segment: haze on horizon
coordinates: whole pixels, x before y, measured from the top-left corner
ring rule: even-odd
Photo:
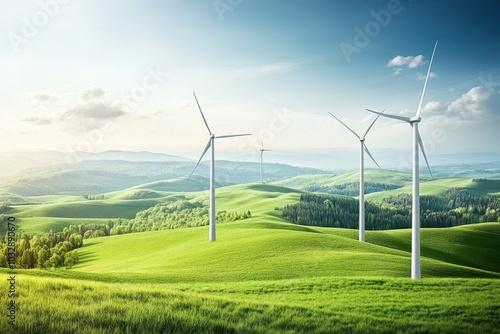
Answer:
[[[430,157],[459,152],[497,152],[500,115],[500,42],[497,35],[498,6],[495,1],[376,1],[266,1],[262,0],[218,1],[84,1],[41,0],[33,1],[1,1],[0,26],[0,85],[1,151],[40,150],[101,152],[108,150],[151,151],[197,158],[205,144],[207,135],[191,91],[196,92],[214,134],[253,133],[252,137],[217,142],[218,159],[260,149],[260,137],[273,150],[294,151],[357,150],[359,142],[326,112],[331,112],[360,133],[373,118],[365,108],[412,116],[417,107],[429,58],[435,41],[439,41],[425,100],[420,129]],[[366,139],[373,156],[385,150],[410,150],[411,132],[408,125],[380,118]]]

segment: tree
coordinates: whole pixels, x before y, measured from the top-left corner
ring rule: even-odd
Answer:
[[[65,254],[64,263],[67,269],[71,269],[73,265],[77,263],[79,259],[79,256],[77,252],[73,250],[74,251],[69,252]]]
[[[47,248],[48,248],[46,245],[45,247],[40,249],[38,252],[37,267],[41,269],[46,267],[45,266],[45,265],[50,256],[50,253]]]
[[[62,265],[64,261],[62,257],[56,253],[53,253],[49,260],[45,263],[45,266],[48,268],[54,268],[58,267]]]

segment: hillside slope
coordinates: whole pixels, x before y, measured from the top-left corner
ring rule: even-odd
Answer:
[[[396,248],[401,244],[405,250],[408,234],[400,231],[376,232],[367,232],[367,239],[374,242],[362,243],[356,240],[354,231],[334,229],[308,228],[280,223],[266,223],[253,218],[242,222],[219,224],[218,229],[218,241],[209,243],[207,227],[150,232],[92,239],[80,251],[82,260],[73,270],[86,277],[103,277],[107,275],[119,280],[140,279],[147,280],[153,279],[166,282],[264,280],[331,276],[342,277],[409,277],[410,267],[410,253]],[[452,228],[442,229],[439,234],[422,233],[422,277],[500,277],[497,261],[499,253],[498,247],[490,247],[496,242],[500,228],[500,224],[491,224],[492,234],[482,233],[483,225],[470,226],[466,229]],[[474,240],[474,244],[460,244],[460,238]],[[474,261],[475,256],[481,256],[480,260]],[[481,240],[476,239],[478,234],[482,234]],[[476,249],[474,253],[470,254],[470,249]],[[481,248],[485,242],[488,246]]]

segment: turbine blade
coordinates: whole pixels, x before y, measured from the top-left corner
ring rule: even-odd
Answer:
[[[210,135],[212,135],[212,133],[207,122],[203,113],[200,105],[197,99],[195,92],[193,90],[193,94],[195,98],[197,104],[202,117],[205,124],[208,130]]]
[[[423,89],[419,104],[416,115],[416,117],[420,117],[421,109],[425,93],[428,80],[428,79],[430,75],[431,68],[435,52],[437,47],[438,41],[436,41],[434,48],[429,65],[427,73],[425,80]]]
[[[225,138],[236,137],[245,136],[249,136],[252,134],[237,134],[233,135],[227,135],[219,136],[215,136],[215,138]]]
[[[427,159],[424,147],[423,142],[421,138],[419,131],[418,133],[418,139],[419,145],[420,147],[425,160],[430,174],[432,179],[433,179],[433,175],[428,162],[428,159]]]
[[[365,109],[368,111],[373,113],[378,114],[384,117],[400,120],[406,122],[410,122],[411,119],[408,117],[401,116],[397,115],[383,114],[385,113],[374,111],[369,109]]]
[[[359,139],[360,139],[359,135],[350,128],[339,119],[331,113],[329,111],[329,114],[333,117],[345,127],[351,132]]]
[[[262,151],[264,148],[263,142],[262,138],[260,138],[261,146]]]
[[[381,113],[377,115],[377,116],[372,122],[366,131],[362,138],[365,138],[368,133],[377,120],[386,110],[385,108]]]
[[[200,163],[206,152],[207,152],[211,145],[211,140],[209,140],[205,148],[198,161],[196,165],[189,176],[188,179],[190,179],[193,174]]]
[[[365,151],[376,165],[379,167],[380,170],[381,168],[372,155],[368,149],[365,143],[364,144],[364,149]]]

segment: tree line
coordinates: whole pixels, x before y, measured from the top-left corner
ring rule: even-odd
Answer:
[[[135,219],[124,219],[110,220],[106,223],[94,224],[84,224],[74,225],[64,228],[63,232],[72,233],[76,233],[80,235],[85,239],[107,236],[150,231],[204,226],[209,224],[209,209],[200,202],[193,202],[183,199],[174,202],[158,204],[155,206],[137,213]],[[251,217],[251,212],[249,211],[239,213],[235,212],[219,211],[216,214],[217,223],[222,223],[245,219]]]
[[[357,196],[359,193],[359,182],[353,182],[349,183],[334,185],[310,184],[303,189],[308,192],[317,192],[330,194],[334,194],[346,196]],[[365,182],[365,194],[401,188],[402,187],[394,184],[375,183],[370,182]]]
[[[55,233],[51,231],[47,233],[40,233],[36,234],[22,233],[15,243],[15,267],[25,269],[38,268],[42,269],[47,268],[65,267],[70,268],[79,261],[79,256],[76,249],[83,246],[83,239],[81,235],[67,232],[59,232]],[[9,250],[8,249],[7,232],[5,238],[0,241],[0,267],[8,267]]]
[[[500,196],[480,197],[464,189],[452,188],[445,193],[444,197],[430,196],[421,196],[420,200],[421,212],[421,227],[448,227],[488,221],[500,221]],[[359,205],[358,200],[352,198],[317,194],[302,194],[299,203],[288,205],[280,209],[284,218],[291,222],[296,224],[318,226],[347,228],[358,229]],[[367,201],[365,205],[366,219],[366,230],[382,230],[407,228],[411,227],[411,194],[400,194],[386,198],[381,201]]]

